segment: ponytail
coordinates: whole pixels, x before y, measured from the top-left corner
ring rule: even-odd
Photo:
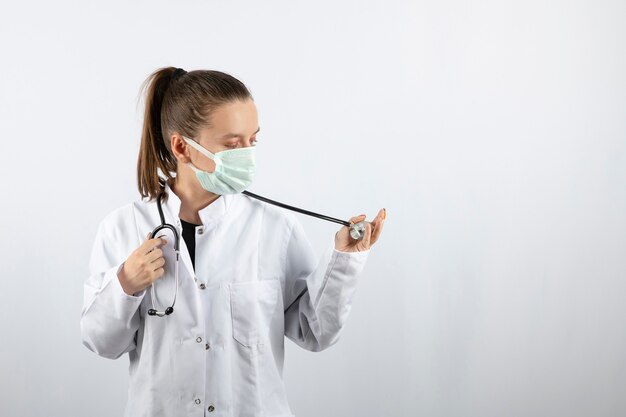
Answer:
[[[164,67],[156,70],[142,83],[142,91],[146,91],[144,120],[137,164],[137,185],[141,197],[156,198],[164,188],[166,182],[172,178],[177,169],[177,161],[171,150],[171,135],[175,132],[193,138],[205,127],[211,127],[210,116],[215,109],[223,104],[237,100],[253,99],[251,93],[241,81],[226,73],[212,70],[199,70],[187,72],[175,67]],[[163,194],[163,201],[167,201],[167,194]],[[159,169],[165,177],[159,176]]]
[[[147,196],[154,199],[164,187],[165,181],[158,174],[159,169],[166,175],[167,179],[171,178],[171,172],[176,170],[176,161],[173,155],[166,146],[161,125],[161,112],[164,96],[176,67],[169,67],[159,69],[151,74],[141,87],[145,90],[146,85],[148,88],[145,103],[145,110],[140,149],[137,162],[137,172],[138,188],[142,198]]]

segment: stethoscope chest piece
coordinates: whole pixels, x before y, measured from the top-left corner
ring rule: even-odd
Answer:
[[[366,229],[366,221],[361,221],[361,222],[354,224],[350,226],[350,235],[353,239],[358,240],[362,239],[364,237]]]

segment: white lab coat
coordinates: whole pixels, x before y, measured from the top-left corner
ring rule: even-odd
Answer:
[[[292,212],[241,194],[223,195],[198,212],[203,224],[196,228],[195,274],[183,237],[179,218],[180,200],[168,185],[169,201],[163,204],[165,220],[176,227],[181,235],[178,296],[173,313],[165,317],[147,316],[147,310],[152,307],[149,288],[131,296],[122,291],[117,274],[128,257],[160,222],[156,202],[144,198],[115,209],[99,223],[89,264],[90,274],[84,285],[84,302],[80,321],[83,345],[99,355],[113,360],[128,352],[130,381],[125,417],[227,416],[232,417],[293,417],[282,377],[284,356],[284,335],[309,351],[320,351],[336,343],[349,314],[358,279],[370,251],[344,253],[334,249],[334,233],[322,257],[318,260],[296,215]],[[171,304],[174,292],[174,268],[173,235],[165,229],[168,244],[162,247],[166,261],[165,275],[156,281],[155,287],[158,311]],[[305,294],[285,312],[284,311],[305,288]]]

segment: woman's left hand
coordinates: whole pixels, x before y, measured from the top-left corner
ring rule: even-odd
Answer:
[[[344,252],[355,252],[369,250],[373,244],[377,241],[382,231],[386,214],[384,207],[378,213],[374,220],[365,224],[365,230],[363,238],[358,240],[353,239],[350,235],[350,227],[344,226],[335,234],[335,249]],[[353,224],[363,221],[366,217],[363,213],[362,215],[350,218],[350,223]]]

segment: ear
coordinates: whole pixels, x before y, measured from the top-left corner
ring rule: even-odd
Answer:
[[[170,147],[172,152],[174,156],[179,162],[183,163],[187,163],[191,161],[189,147],[183,138],[178,132],[174,132],[170,138]]]

